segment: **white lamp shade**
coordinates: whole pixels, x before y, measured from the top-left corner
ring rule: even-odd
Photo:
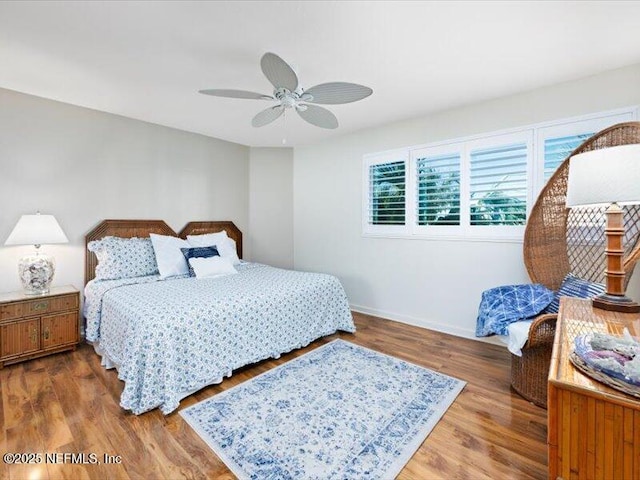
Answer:
[[[573,156],[570,160],[566,203],[567,207],[609,204],[616,202],[629,204],[640,203],[640,143],[619,146],[595,150]]]
[[[68,239],[53,215],[33,214],[35,215],[22,215],[11,233],[7,239],[4,245],[34,245],[53,244],[68,243]]]

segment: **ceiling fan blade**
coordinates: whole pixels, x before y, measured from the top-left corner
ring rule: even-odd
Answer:
[[[272,100],[275,98],[271,96],[249,91],[230,89],[207,89],[205,90],[200,90],[199,93],[209,95],[221,97],[235,98],[244,99],[257,99]]]
[[[296,74],[290,66],[276,54],[275,54],[269,52],[264,54],[261,60],[261,67],[264,74],[273,85],[276,88],[284,87],[293,92],[298,86],[298,79]]]
[[[296,109],[299,115],[306,121],[314,125],[322,128],[333,129],[338,128],[338,121],[334,114],[325,108],[313,105],[302,105],[307,109]]]
[[[282,115],[284,111],[284,107],[277,105],[278,106],[271,107],[260,112],[252,119],[252,127],[261,127],[266,125],[274,121]]]
[[[305,91],[304,94],[312,95],[313,99],[304,101],[321,104],[342,104],[354,102],[370,96],[373,92],[371,88],[357,84],[344,82],[332,82],[317,85]]]

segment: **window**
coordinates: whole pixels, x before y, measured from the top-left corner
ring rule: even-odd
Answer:
[[[370,156],[365,160],[365,166],[367,173],[367,182],[368,188],[365,194],[365,200],[367,208],[365,231],[392,232],[404,227],[406,223],[406,180],[407,172],[406,151],[402,151]]]
[[[537,129],[538,157],[536,164],[539,170],[537,177],[541,179],[535,187],[536,196],[562,162],[582,143],[597,132],[615,124],[634,120],[636,116],[633,110],[617,112],[580,120],[558,122],[554,124]]]
[[[527,170],[528,146],[527,141],[471,150],[470,156],[470,198],[469,205],[471,226],[505,226],[524,225],[526,221],[527,205]]]
[[[369,192],[371,200],[370,221],[371,225],[405,225],[405,182],[406,170],[404,161],[385,163],[370,166],[370,181],[371,191]]]
[[[460,225],[460,153],[450,153],[440,155],[420,157],[416,159],[418,193],[417,200],[417,210],[418,214],[417,225],[426,226]]]
[[[528,213],[540,190],[567,156],[594,133],[614,124],[633,120],[638,116],[636,107],[620,110],[500,132],[364,156],[363,233],[367,235],[433,237],[457,239],[522,240]]]
[[[571,152],[596,132],[590,132],[571,135],[553,138],[548,138],[544,140],[544,183],[546,183],[558,167]]]
[[[409,170],[415,173],[415,222],[409,222],[406,231],[413,235],[444,237],[488,237],[498,235],[520,235],[526,220],[529,192],[531,188],[528,159],[531,155],[532,137],[530,132],[521,132],[513,134],[496,135],[483,138],[411,150]],[[412,220],[412,212],[408,211],[407,218]],[[409,188],[408,197],[413,193]]]

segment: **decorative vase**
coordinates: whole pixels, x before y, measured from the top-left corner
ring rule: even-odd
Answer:
[[[18,271],[26,295],[40,295],[48,293],[55,271],[55,265],[54,258],[50,256],[41,254],[37,254],[23,257],[19,260]]]

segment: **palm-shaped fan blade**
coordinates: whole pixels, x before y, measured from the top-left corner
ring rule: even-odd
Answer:
[[[322,128],[333,129],[338,128],[338,121],[334,114],[325,108],[313,105],[304,105],[307,109],[297,109],[299,115],[306,121],[314,125]]]
[[[291,67],[283,60],[275,54],[269,52],[264,54],[261,60],[261,67],[264,74],[273,85],[276,88],[284,87],[293,92],[298,86],[298,80],[297,76]]]
[[[252,119],[252,127],[259,127],[264,126],[274,121],[282,115],[284,111],[284,107],[279,105],[277,106],[271,107],[260,112]]]
[[[304,92],[310,95],[314,98],[304,101],[321,104],[342,104],[354,102],[365,98],[373,93],[371,88],[357,84],[342,82],[331,82],[314,86]]]
[[[247,99],[257,99],[272,100],[275,98],[271,96],[249,91],[230,89],[207,89],[205,90],[200,90],[199,93],[215,96],[222,97],[234,98]]]

